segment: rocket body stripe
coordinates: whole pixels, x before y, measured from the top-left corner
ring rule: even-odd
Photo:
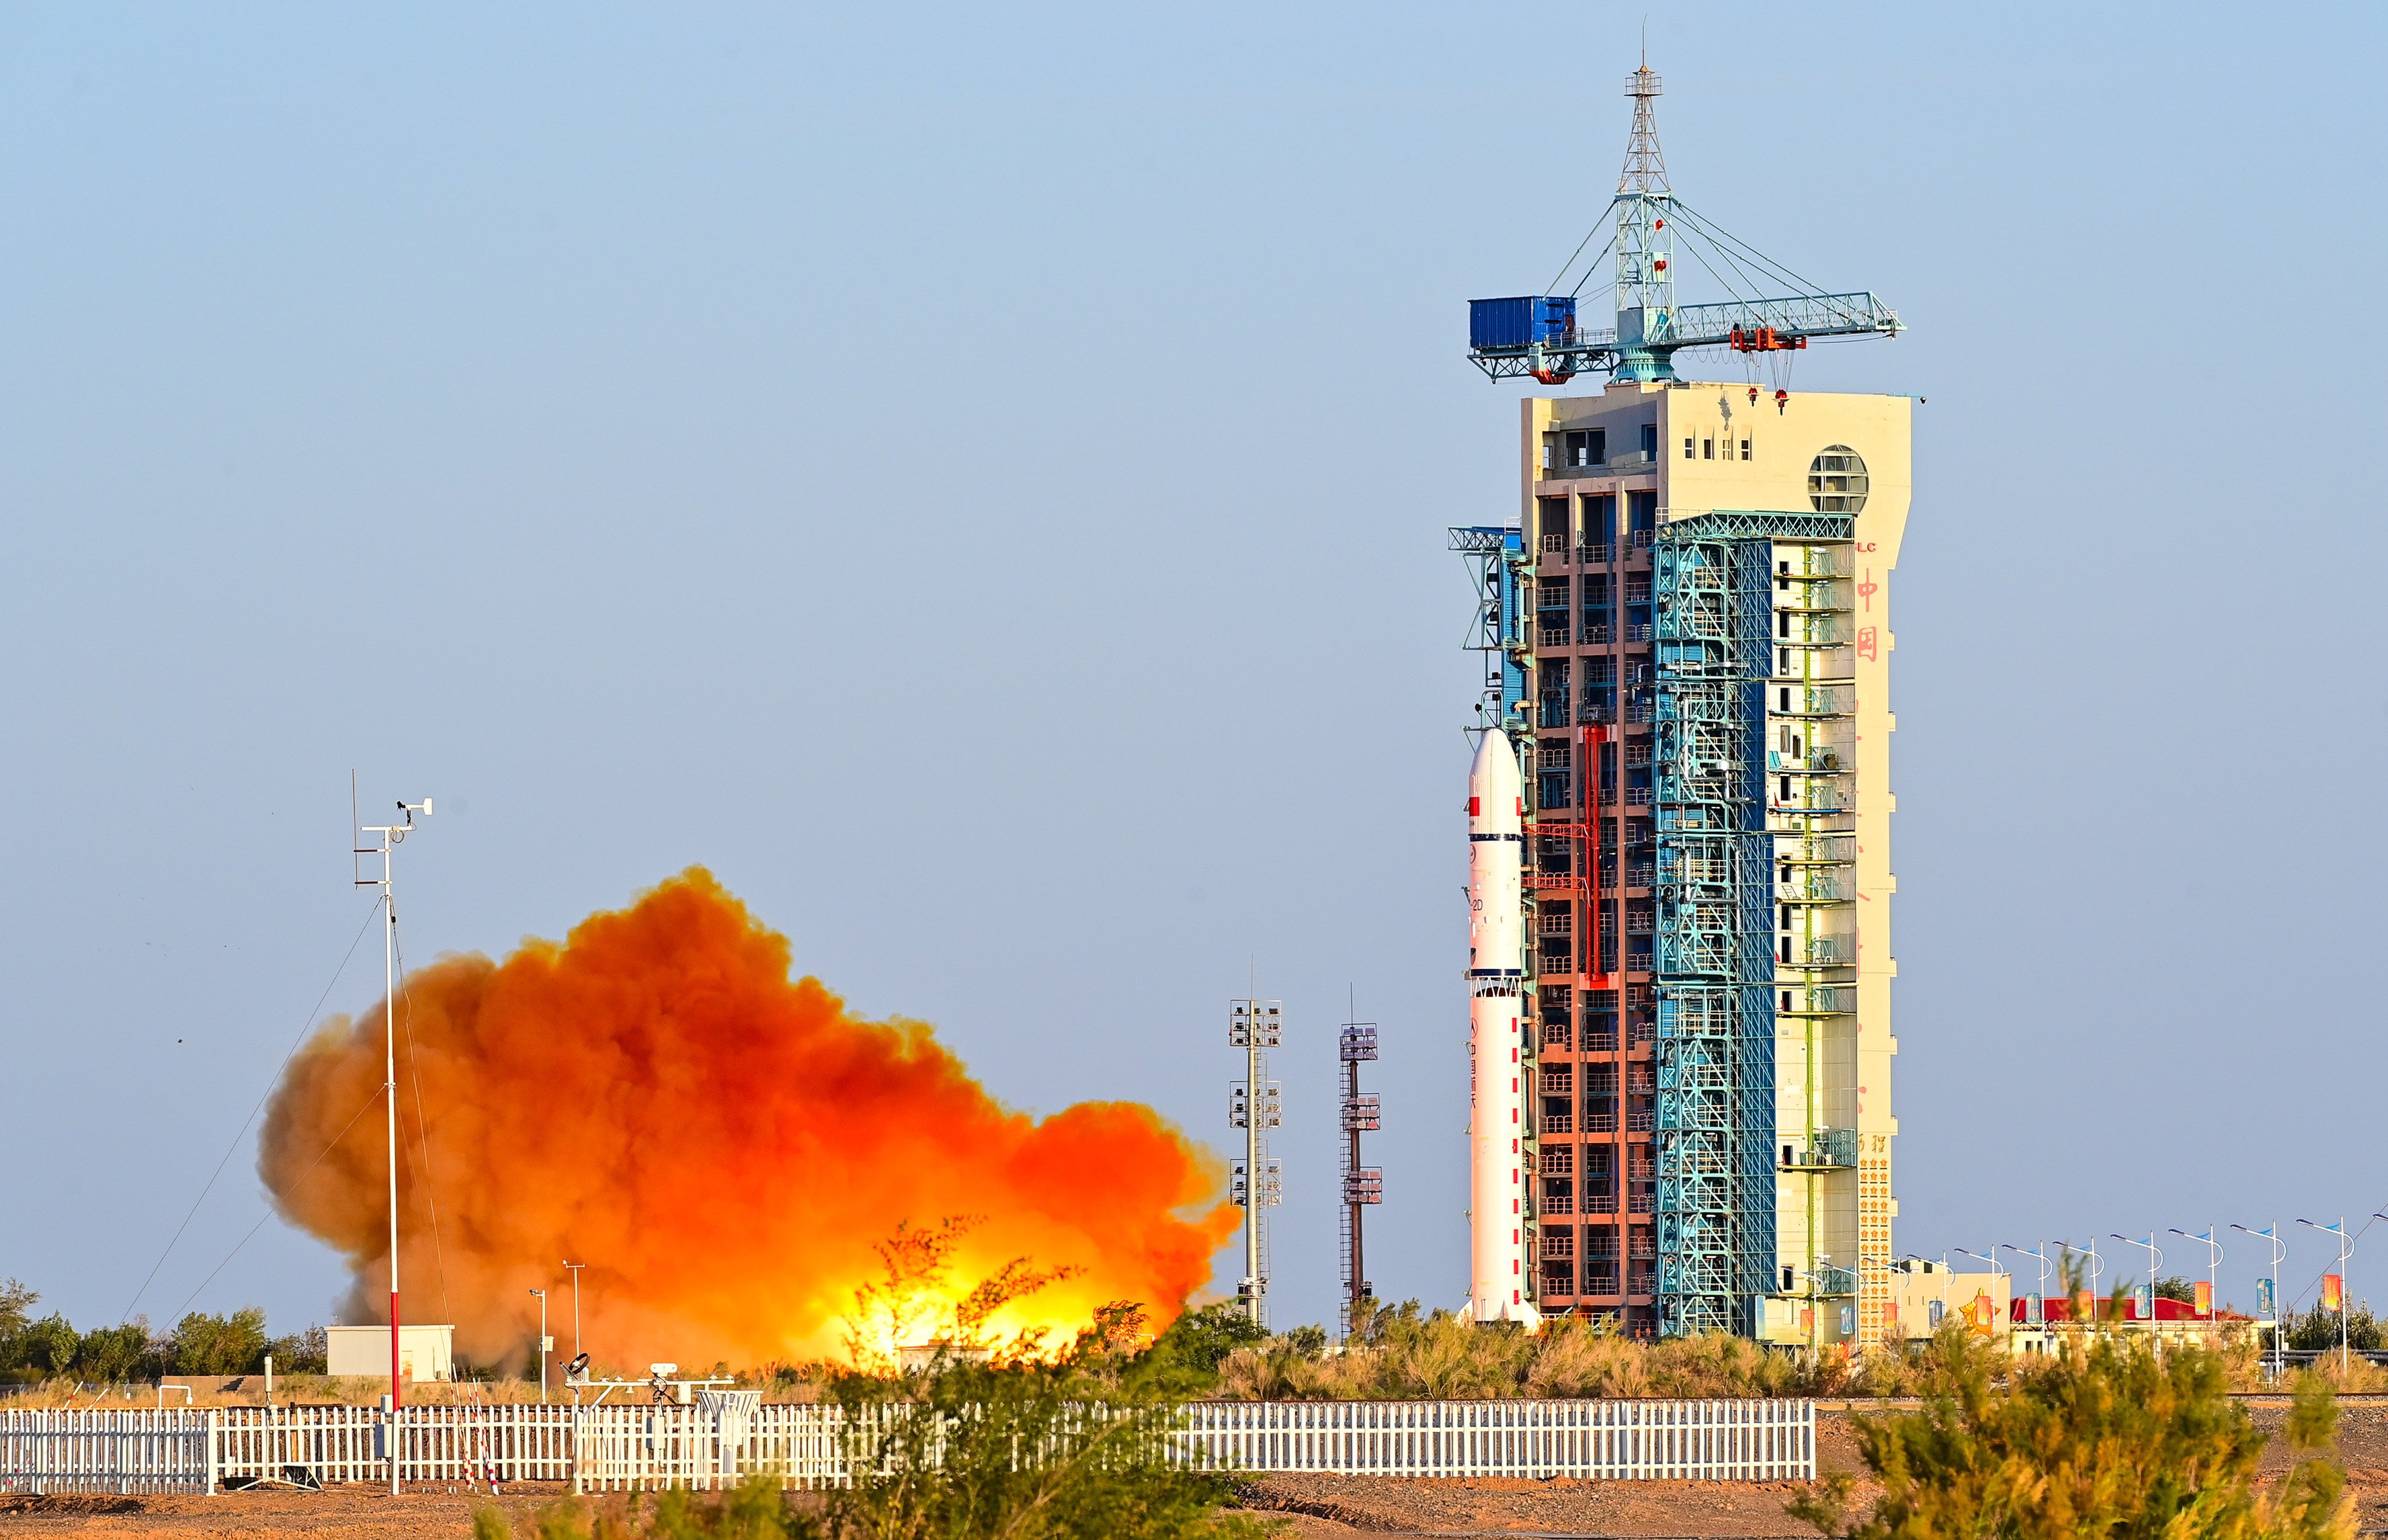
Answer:
[[[1540,1315],[1526,1295],[1530,1270],[1521,1216],[1526,1177],[1521,1139],[1527,1080],[1524,1066],[1522,857],[1523,835],[1521,778],[1517,755],[1505,733],[1485,732],[1469,773],[1470,1018],[1472,1079],[1470,1140],[1470,1312],[1476,1321],[1519,1320],[1532,1326]]]

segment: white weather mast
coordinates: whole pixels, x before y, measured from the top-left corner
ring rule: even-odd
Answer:
[[[395,1071],[396,927],[393,889],[393,852],[414,828],[413,814],[433,815],[433,800],[427,797],[419,803],[397,803],[401,821],[388,826],[359,826],[352,854],[355,886],[378,888],[385,941],[385,1091],[389,1241],[389,1305],[390,1399],[393,1412],[402,1406],[400,1283],[400,1218],[398,1182],[397,1080]],[[391,1491],[399,1490],[399,1464],[394,1438],[391,1445]],[[366,856],[379,857],[378,874],[368,877],[362,868]],[[379,836],[377,844],[363,844],[364,836]],[[355,789],[352,773],[352,823],[354,819]]]

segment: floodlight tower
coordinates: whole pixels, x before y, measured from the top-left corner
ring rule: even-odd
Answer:
[[[1340,1123],[1348,1143],[1342,1194],[1347,1212],[1341,1244],[1343,1296],[1340,1310],[1340,1336],[1349,1339],[1359,1302],[1372,1295],[1372,1287],[1366,1278],[1363,1240],[1364,1207],[1382,1202],[1382,1169],[1362,1165],[1361,1134],[1380,1128],[1380,1106],[1378,1095],[1360,1092],[1359,1064],[1378,1059],[1377,1024],[1347,1022],[1340,1029],[1340,1054],[1345,1073]]]
[[[1233,1172],[1231,1199],[1244,1209],[1245,1265],[1237,1294],[1245,1314],[1257,1324],[1266,1325],[1265,1299],[1269,1268],[1265,1210],[1281,1203],[1281,1167],[1267,1155],[1266,1131],[1281,1126],[1281,1087],[1267,1077],[1266,1051],[1281,1042],[1281,1001],[1248,999],[1231,1001],[1230,1043],[1247,1051],[1247,1078],[1231,1085],[1230,1127],[1246,1130],[1246,1149]]]
[[[402,821],[395,826],[361,826],[359,835],[380,837],[375,846],[353,840],[352,865],[355,887],[378,887],[385,940],[386,987],[385,1010],[385,1082],[389,1255],[390,1403],[394,1413],[402,1407],[400,1281],[400,1216],[398,1189],[397,1084],[395,1073],[396,923],[392,877],[393,851],[414,829],[413,814],[433,814],[433,801],[427,798],[418,804],[397,803]],[[390,1444],[392,1493],[400,1489],[398,1445],[393,1435]],[[367,877],[362,872],[362,859],[371,854],[380,861],[377,876]]]

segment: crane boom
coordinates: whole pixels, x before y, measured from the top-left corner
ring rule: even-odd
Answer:
[[[1540,335],[1508,344],[1480,344],[1469,350],[1471,359],[1492,380],[1615,372],[1627,357],[1619,341],[1620,331],[1639,335],[1640,351],[1662,357],[1685,348],[1724,347],[1745,351],[1789,350],[1804,346],[1809,338],[1871,335],[1894,335],[1905,328],[1895,309],[1868,291],[1695,305],[1620,312],[1620,327],[1591,329],[1574,326],[1569,304],[1564,323],[1555,315]]]

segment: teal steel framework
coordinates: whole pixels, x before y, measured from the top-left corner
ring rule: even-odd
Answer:
[[[1773,675],[1773,543],[1851,538],[1851,516],[1721,511],[1662,525],[1652,547],[1656,675],[1653,758],[1657,842],[1657,1161],[1659,1331],[1670,1335],[1711,1329],[1755,1334],[1755,1299],[1775,1291],[1774,861],[1766,795],[1765,692]]]
[[[1448,532],[1451,549],[1469,559],[1478,611],[1468,647],[1485,655],[1485,676],[1479,726],[1497,726],[1519,739],[1531,732],[1526,686],[1531,653],[1527,629],[1525,583],[1529,580],[1534,557],[1526,549],[1522,531],[1515,526],[1452,526]]]

